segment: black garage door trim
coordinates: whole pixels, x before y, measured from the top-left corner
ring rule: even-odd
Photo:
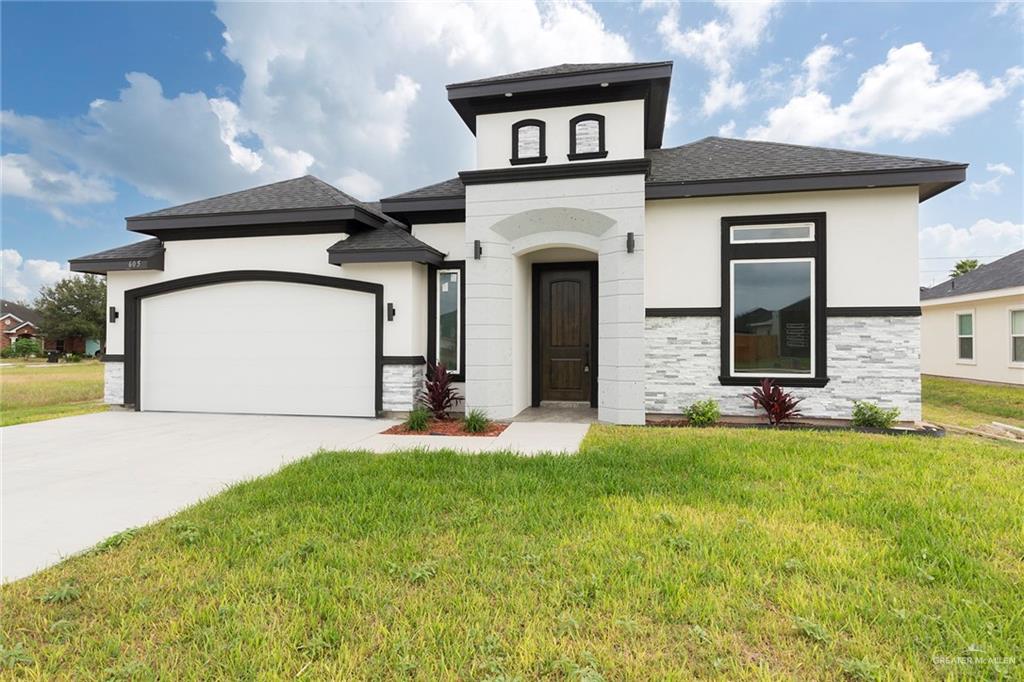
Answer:
[[[124,354],[125,390],[124,403],[139,411],[141,340],[141,301],[148,297],[189,289],[230,282],[259,281],[296,283],[336,288],[372,294],[375,298],[375,410],[378,415],[382,414],[383,396],[383,285],[364,281],[293,272],[256,270],[239,270],[204,274],[166,281],[125,291],[124,296],[125,330],[125,350]]]

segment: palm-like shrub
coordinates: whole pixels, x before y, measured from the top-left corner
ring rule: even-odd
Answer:
[[[436,419],[445,421],[450,419],[450,413],[453,407],[461,400],[452,384],[451,377],[443,363],[437,363],[436,365],[428,366],[427,377],[424,382],[424,387],[419,396],[419,403]]]
[[[804,398],[797,398],[787,391],[773,379],[763,379],[747,397],[751,399],[756,407],[760,407],[765,410],[770,424],[776,426],[795,417],[800,416],[801,412],[798,406]]]

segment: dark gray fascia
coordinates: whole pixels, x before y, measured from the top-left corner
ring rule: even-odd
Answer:
[[[446,85],[449,101],[471,131],[476,135],[476,118],[477,114],[530,109],[541,109],[604,101],[616,101],[624,98],[645,100],[645,148],[661,148],[663,136],[669,89],[673,63],[668,61],[651,64],[621,66],[570,74],[554,74],[538,76],[527,76],[495,82],[452,84]],[[614,93],[628,88],[628,95]],[[647,85],[636,91],[631,86],[643,85]]]
[[[342,265],[348,263],[404,262],[416,262],[425,264],[438,265],[444,262],[444,255],[431,249],[425,248],[409,248],[405,249],[376,249],[333,251],[328,251],[328,262],[333,265]]]
[[[69,259],[69,266],[71,271],[93,274],[105,274],[112,271],[164,271],[164,251],[162,248],[159,253],[148,256],[136,258],[90,259]]]
[[[645,158],[560,164],[526,167],[500,168],[459,172],[459,176],[465,185],[536,181],[556,179],[596,177],[617,175],[648,174],[650,167],[650,160]]]
[[[966,176],[966,163],[951,166],[923,169],[899,170],[772,177],[768,178],[750,178],[689,182],[647,182],[645,195],[648,200],[753,194],[906,186],[919,186],[919,201],[923,201],[964,181]]]
[[[126,219],[127,230],[172,239],[175,231],[214,229],[225,229],[234,232],[225,236],[244,236],[247,230],[259,236],[267,235],[266,226],[281,225],[284,234],[296,234],[295,227],[300,224],[322,225],[326,223],[356,223],[372,228],[382,226],[387,221],[358,206],[342,206],[279,210],[217,213],[196,215],[132,217]]]

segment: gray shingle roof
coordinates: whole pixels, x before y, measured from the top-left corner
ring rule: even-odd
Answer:
[[[386,201],[401,199],[449,198],[461,198],[465,196],[465,187],[462,181],[458,176],[450,179],[419,188],[384,199]]]
[[[679,147],[646,150],[645,156],[652,162],[648,183],[675,183],[794,176],[923,169],[963,165],[955,162],[933,159],[878,154],[846,150],[711,136]],[[389,197],[384,201],[410,199],[460,198],[465,196],[465,188],[459,177],[447,180]]]
[[[161,252],[163,248],[160,238],[152,238],[79,257],[72,259],[77,261],[92,260],[117,260],[137,258],[147,258]]]
[[[0,300],[0,317],[10,314],[18,318],[23,322],[28,322],[37,327],[42,323],[41,315],[33,309],[15,302],[4,300]]]
[[[922,291],[920,297],[922,301],[1015,287],[1024,286],[1024,248],[990,263],[983,265],[972,271]]]
[[[391,224],[377,228],[354,233],[328,248],[329,262],[339,264],[354,262],[375,262],[412,261],[438,264],[445,258],[443,253],[414,237],[404,228]]]
[[[382,218],[387,218],[373,205],[360,201],[311,174],[301,177],[269,184],[187,203],[139,215],[132,218],[192,216],[230,213],[358,206]]]
[[[652,161],[649,182],[686,182],[836,173],[869,172],[884,170],[909,170],[944,166],[961,165],[953,162],[931,159],[886,155],[846,150],[711,136],[674,148],[648,150],[645,155]]]
[[[592,72],[596,72],[636,67],[637,68],[665,63],[663,62],[627,62],[623,63],[567,63],[535,69],[522,71],[452,84],[450,87],[473,85],[530,79]]]

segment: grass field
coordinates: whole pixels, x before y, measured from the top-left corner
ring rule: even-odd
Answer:
[[[51,679],[684,679],[701,676],[729,679],[969,678],[1024,675],[1024,462],[1020,448],[979,440],[742,430],[593,427],[579,456],[523,458],[499,455],[321,453],[267,478],[240,485],[157,525],[113,537],[88,554],[2,588],[2,663],[9,675]]]
[[[0,367],[0,426],[5,426],[105,410],[102,400],[103,394],[103,367],[99,361],[84,361],[80,363],[49,364],[44,362],[32,362],[4,360],[5,366]]]
[[[982,384],[947,378],[922,376],[922,401],[924,418],[929,421],[971,428],[996,420],[1024,427],[1024,388],[1005,385]]]

